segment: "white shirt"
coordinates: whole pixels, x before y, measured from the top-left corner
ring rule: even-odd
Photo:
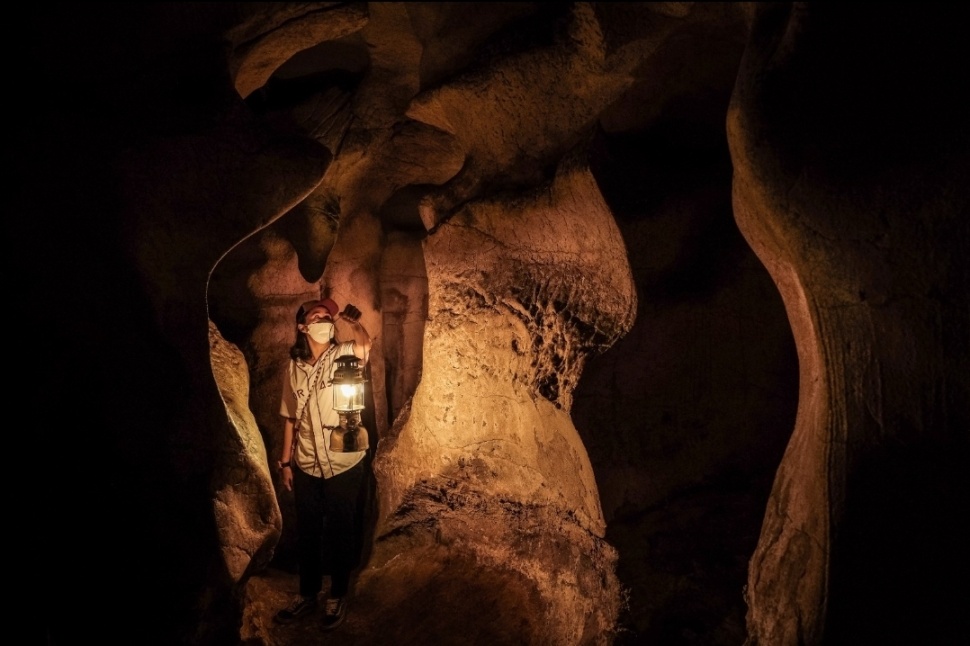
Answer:
[[[336,358],[353,353],[354,342],[347,342],[332,346],[312,365],[299,360],[291,360],[288,369],[288,377],[284,382],[280,412],[282,416],[296,420],[294,431],[295,452],[294,457],[298,467],[306,473],[316,477],[330,478],[351,468],[363,459],[367,451],[345,452],[330,452],[329,446],[332,429],[339,425],[339,415],[333,408],[333,378],[336,368]]]

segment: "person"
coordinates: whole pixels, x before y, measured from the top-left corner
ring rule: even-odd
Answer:
[[[297,534],[299,597],[275,615],[277,623],[289,623],[316,612],[325,574],[330,574],[331,584],[325,604],[324,629],[336,628],[344,619],[351,572],[357,564],[356,514],[359,494],[364,478],[364,458],[367,451],[335,452],[329,448],[331,432],[341,422],[333,407],[333,381],[337,357],[353,354],[365,365],[371,348],[370,336],[359,322],[361,311],[349,303],[341,314],[336,301],[326,298],[302,304],[296,315],[296,341],[290,349],[290,360],[284,384],[280,409],[284,424],[281,458],[278,463],[282,485],[294,494]],[[341,328],[350,330],[352,338],[339,343],[335,338],[336,321],[347,322]]]

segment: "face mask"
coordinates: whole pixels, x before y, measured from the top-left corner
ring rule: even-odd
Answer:
[[[334,333],[334,326],[332,322],[326,321],[322,321],[313,323],[308,326],[308,335],[316,342],[322,344],[329,343],[333,337]]]

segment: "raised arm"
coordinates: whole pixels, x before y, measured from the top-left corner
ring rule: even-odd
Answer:
[[[366,364],[368,360],[372,342],[369,334],[360,322],[361,311],[349,303],[345,308],[343,312],[339,313],[337,319],[346,324],[342,326],[340,342],[350,341],[354,341],[354,354]]]

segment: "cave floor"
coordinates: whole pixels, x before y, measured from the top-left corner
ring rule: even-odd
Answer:
[[[347,614],[343,623],[332,631],[321,630],[325,595],[321,594],[319,607],[315,613],[287,625],[278,624],[273,619],[276,612],[290,603],[298,595],[298,575],[271,568],[250,578],[248,583],[244,613],[243,644],[254,646],[314,646],[338,641],[342,644],[373,644],[374,636],[369,629],[369,618],[356,604],[352,593],[348,601]],[[329,583],[325,581],[325,589]]]

